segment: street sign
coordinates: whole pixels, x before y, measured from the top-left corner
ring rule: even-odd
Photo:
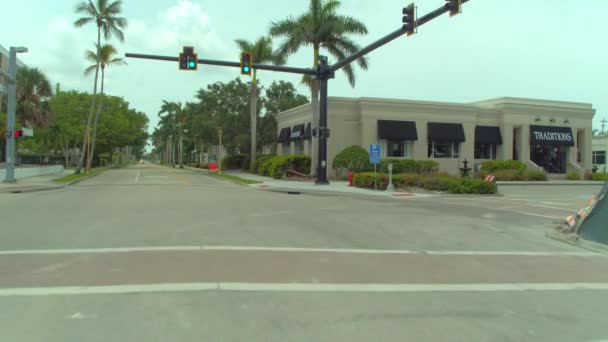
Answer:
[[[370,164],[371,164],[375,165],[380,164],[381,154],[380,144],[370,144],[369,152],[370,158]]]

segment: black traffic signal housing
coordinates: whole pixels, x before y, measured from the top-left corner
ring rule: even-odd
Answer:
[[[246,75],[250,76],[252,75],[253,63],[253,54],[250,52],[242,52],[241,55],[240,61],[241,65],[241,75]]]
[[[416,7],[414,3],[410,3],[407,7],[404,7],[402,12],[403,14],[403,30],[406,31],[407,35],[410,36],[416,33]]]
[[[446,5],[449,10],[450,13],[450,17],[457,15],[461,13],[462,13],[462,0],[446,0],[447,2],[447,4]]]
[[[20,138],[24,136],[24,133],[22,129],[15,129],[13,134],[14,138]]]
[[[198,66],[198,55],[194,51],[194,47],[184,47],[182,52],[179,56],[179,69],[182,70],[192,71],[196,71]]]

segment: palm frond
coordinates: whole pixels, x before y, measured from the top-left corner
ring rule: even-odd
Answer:
[[[98,65],[92,65],[88,67],[87,67],[84,72],[85,77],[86,76],[89,76],[92,72],[96,70],[97,66]]]
[[[74,26],[78,28],[88,24],[95,21],[95,19],[90,17],[84,17],[77,20],[73,23]]]

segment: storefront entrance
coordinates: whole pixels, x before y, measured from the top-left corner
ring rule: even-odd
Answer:
[[[544,169],[548,173],[552,173],[561,174],[566,173],[567,167],[567,147],[541,146],[531,146],[531,154],[530,159],[536,164]]]
[[[569,148],[574,146],[574,141],[571,128],[567,127],[543,126],[530,126],[530,160],[544,169],[548,173],[554,173],[563,174],[567,172],[568,154]]]

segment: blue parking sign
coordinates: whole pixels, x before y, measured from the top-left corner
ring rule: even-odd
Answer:
[[[381,152],[380,145],[378,144],[370,144],[369,152],[370,158],[370,163],[374,165],[379,164],[380,162],[381,156]]]

